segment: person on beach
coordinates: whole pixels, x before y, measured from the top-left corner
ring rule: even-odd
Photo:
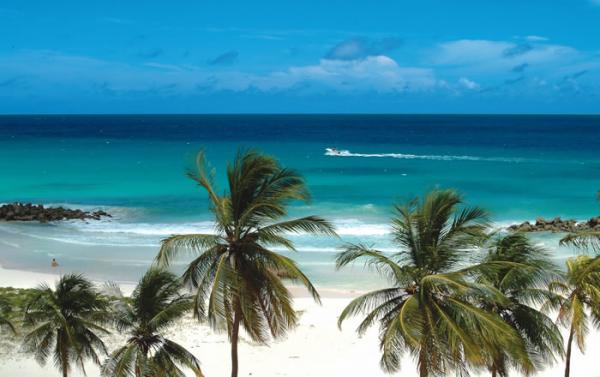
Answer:
[[[53,258],[51,263],[51,267],[53,268],[57,268],[59,265],[55,258]]]

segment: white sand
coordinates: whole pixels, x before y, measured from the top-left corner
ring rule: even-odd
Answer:
[[[240,376],[274,377],[279,376],[299,377],[334,376],[385,376],[379,367],[379,350],[376,330],[371,331],[361,339],[353,332],[358,321],[351,321],[345,324],[341,332],[337,327],[337,317],[350,298],[325,298],[321,307],[306,297],[296,298],[296,307],[303,312],[299,327],[289,334],[287,338],[273,343],[269,346],[257,346],[242,340],[240,347]],[[207,377],[220,376],[230,376],[229,345],[225,334],[214,334],[209,328],[194,321],[190,318],[185,318],[169,331],[168,335],[194,353],[201,361],[203,370]],[[45,368],[39,367],[33,359],[18,352],[16,347],[11,348],[4,346],[0,353],[0,377],[37,377],[59,375],[50,362]],[[600,364],[594,359],[600,349],[600,336],[595,332],[588,337],[587,355],[582,355],[576,350],[573,355],[571,376],[576,377],[600,377]],[[56,280],[57,275],[0,269],[0,286],[32,287],[43,281],[50,283]],[[404,357],[402,370],[398,375],[406,377],[417,376],[414,362],[408,357]],[[564,375],[562,362],[538,374],[538,376],[551,377]],[[122,336],[114,335],[106,341],[111,349],[123,341]],[[98,368],[92,365],[87,366],[87,376],[94,377],[99,375]],[[79,372],[72,376],[82,376]]]

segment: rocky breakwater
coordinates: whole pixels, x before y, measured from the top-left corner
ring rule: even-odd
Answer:
[[[90,212],[77,209],[69,209],[62,207],[45,207],[42,205],[36,205],[29,203],[13,203],[0,206],[0,220],[9,221],[36,221],[44,223],[51,221],[70,220],[76,219],[79,220],[99,220],[104,217],[111,217],[111,215],[102,210]]]
[[[510,226],[508,229],[512,231],[529,232],[573,232],[585,230],[591,230],[600,231],[600,216],[591,218],[587,221],[579,222],[575,220],[564,220],[559,217],[557,217],[551,220],[547,220],[543,218],[537,218],[535,223],[531,223],[527,221],[523,223]]]

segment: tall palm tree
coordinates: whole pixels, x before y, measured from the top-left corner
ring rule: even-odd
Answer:
[[[268,248],[275,245],[294,251],[294,245],[285,234],[302,232],[329,235],[335,235],[332,225],[321,217],[311,216],[290,220],[282,220],[287,214],[287,204],[293,200],[308,200],[309,196],[304,179],[294,171],[281,167],[275,159],[253,151],[239,152],[227,169],[228,191],[220,196],[213,186],[213,173],[208,172],[203,153],[199,153],[197,159],[197,171],[190,173],[190,177],[206,190],[215,220],[215,234],[190,234],[173,236],[163,240],[157,259],[158,265],[168,265],[175,256],[185,253],[190,253],[195,256],[183,274],[183,280],[195,289],[194,302],[194,314],[200,320],[207,318],[213,328],[227,330],[231,344],[232,377],[236,377],[238,373],[238,351],[239,331],[241,326],[253,341],[265,343],[272,337],[278,337],[297,324],[298,317],[292,306],[292,298],[282,279],[287,279],[304,285],[318,303],[319,296],[315,288],[293,260]]]
[[[468,366],[484,367],[489,357],[482,346],[483,340],[512,349],[515,354],[524,350],[515,331],[497,315],[482,309],[475,304],[485,297],[491,300],[496,295],[494,291],[473,283],[468,277],[471,270],[460,265],[486,237],[487,221],[486,212],[477,207],[459,209],[462,202],[461,197],[453,190],[436,190],[427,194],[423,200],[416,199],[395,208],[396,217],[392,220],[394,241],[399,247],[399,251],[389,255],[362,245],[349,245],[337,256],[337,268],[342,267],[357,260],[364,260],[366,266],[371,267],[388,277],[393,286],[368,293],[355,299],[344,309],[339,318],[339,326],[350,316],[361,314],[366,315],[356,330],[361,334],[378,321],[380,326],[381,366],[388,372],[398,371],[401,357],[406,351],[416,358],[420,377],[449,375],[453,370],[466,375]]]
[[[106,347],[98,334],[107,334],[108,330],[101,326],[109,321],[108,301],[95,290],[91,282],[81,275],[69,274],[61,277],[55,286],[54,290],[44,284],[37,288],[38,294],[31,299],[26,308],[24,318],[24,325],[32,329],[25,335],[24,342],[25,349],[33,354],[42,366],[51,354],[57,368],[66,377],[74,363],[84,371],[84,362],[87,358],[99,365],[100,361],[98,353],[107,354]]]
[[[14,325],[10,319],[9,320],[9,315],[12,310],[9,301],[2,297],[0,297],[0,328],[2,327],[6,327],[14,334],[16,334],[16,329]]]
[[[600,257],[578,256],[567,259],[566,264],[566,276],[564,280],[557,280],[550,283],[549,288],[562,296],[559,301],[549,300],[549,308],[558,302],[558,321],[570,330],[567,342],[566,356],[565,377],[570,377],[571,356],[574,339],[580,351],[584,352],[585,338],[589,330],[590,324],[600,330]]]
[[[493,239],[482,261],[485,265],[496,264],[495,269],[483,269],[478,272],[477,282],[491,286],[504,295],[506,300],[492,304],[482,303],[485,309],[496,313],[520,335],[526,347],[528,358],[512,359],[504,349],[495,346],[491,353],[493,357],[488,367],[493,376],[507,376],[511,366],[524,372],[531,372],[531,366],[540,369],[555,361],[556,356],[563,356],[563,339],[557,326],[547,315],[535,309],[554,296],[547,289],[548,283],[560,276],[558,269],[550,259],[546,251],[531,244],[525,234],[514,233],[503,237]],[[503,267],[497,263],[507,262]]]
[[[122,300],[117,302],[116,327],[121,332],[126,332],[129,336],[126,344],[113,352],[103,365],[101,374],[108,377],[151,377],[155,376],[172,377],[184,376],[180,366],[191,369],[197,377],[203,376],[197,358],[183,347],[175,342],[165,337],[162,333],[165,329],[191,309],[191,298],[181,294],[182,284],[172,273],[162,270],[152,268],[147,271],[138,284],[133,293],[130,300]]]

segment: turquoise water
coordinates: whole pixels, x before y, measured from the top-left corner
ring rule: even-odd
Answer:
[[[533,219],[538,216],[585,219],[599,214],[600,208],[594,196],[600,186],[600,117],[493,116],[168,116],[0,117],[0,202],[23,201],[88,208],[103,208],[114,214],[114,219],[98,222],[68,222],[52,224],[0,224],[0,262],[3,266],[46,271],[51,258],[56,257],[64,269],[85,272],[96,278],[129,281],[137,279],[156,254],[159,240],[171,234],[212,230],[205,193],[185,177],[186,169],[192,167],[195,153],[202,148],[217,171],[217,185],[224,189],[223,174],[225,166],[239,148],[257,148],[278,158],[286,166],[299,170],[306,178],[313,196],[311,203],[292,207],[292,215],[317,214],[332,220],[337,227],[342,240],[321,237],[293,236],[301,253],[293,255],[319,285],[344,288],[375,284],[371,276],[356,269],[342,273],[334,273],[332,262],[338,247],[344,242],[364,242],[385,250],[394,250],[388,232],[391,205],[437,187],[459,189],[468,203],[481,205],[490,211],[497,226]],[[572,254],[572,250],[557,248],[558,235],[535,235],[536,242],[543,243],[560,259]],[[325,155],[327,146],[349,151],[343,156]]]

